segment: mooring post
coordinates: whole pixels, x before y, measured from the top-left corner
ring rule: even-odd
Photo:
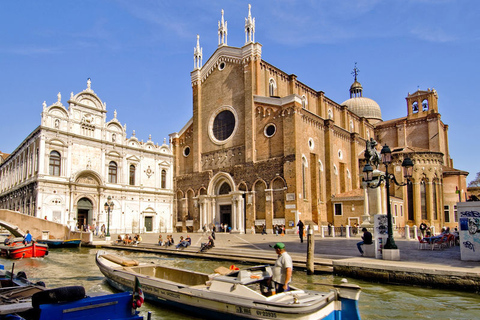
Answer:
[[[314,250],[315,248],[313,224],[312,226],[311,222],[308,226],[307,231],[307,261],[306,265],[307,269],[307,274],[309,275],[314,274]]]

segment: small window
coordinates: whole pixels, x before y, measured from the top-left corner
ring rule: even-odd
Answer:
[[[109,164],[108,171],[108,182],[111,183],[117,183],[117,164],[113,161],[112,160]]]
[[[131,185],[135,185],[135,167],[132,163],[132,165],[130,165],[129,170],[129,184]]]
[[[314,140],[311,138],[309,138],[308,143],[309,148],[312,150],[313,150],[314,146]]]
[[[225,67],[226,66],[225,62],[221,62],[218,67],[218,68],[221,72]]]
[[[276,126],[273,124],[269,124],[265,127],[264,132],[265,136],[268,137],[272,137],[276,132]]]
[[[343,159],[343,152],[340,150],[338,150],[338,155],[339,159]]]
[[[183,155],[186,157],[188,157],[190,153],[190,146],[189,148],[188,146],[184,148]]]
[[[333,167],[334,174],[337,175],[338,175],[338,170],[335,164]]]
[[[162,170],[161,173],[161,188],[165,189],[166,187],[166,170]]]
[[[444,207],[444,220],[446,223],[450,222],[450,210],[448,205],[447,205],[445,206]]]
[[[61,161],[61,157],[59,153],[57,151],[53,151],[50,153],[49,166],[49,174],[55,176],[60,176]]]
[[[342,204],[340,203],[336,203],[335,202],[334,207],[335,216],[341,216],[343,215],[342,208]]]

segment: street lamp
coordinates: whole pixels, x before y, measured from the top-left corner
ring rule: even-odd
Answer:
[[[395,175],[388,172],[388,165],[392,162],[391,151],[389,147],[385,144],[382,149],[380,154],[382,162],[385,166],[385,174],[379,175],[377,184],[373,186],[370,186],[367,184],[373,181],[373,169],[369,162],[364,166],[363,170],[364,176],[364,180],[369,188],[377,188],[381,185],[382,181],[385,181],[386,193],[387,209],[388,237],[384,249],[397,249],[396,245],[393,238],[393,234],[392,219],[390,201],[390,181],[393,181],[396,185],[405,187],[406,183],[400,183],[396,180]],[[402,163],[402,167],[404,168],[404,177],[407,181],[412,177],[413,163],[409,157],[405,157]]]
[[[110,237],[109,229],[110,221],[110,212],[113,210],[114,206],[114,202],[110,199],[112,199],[111,196],[108,196],[107,201],[104,205],[105,211],[106,211],[108,215],[107,216],[107,230],[106,237]]]

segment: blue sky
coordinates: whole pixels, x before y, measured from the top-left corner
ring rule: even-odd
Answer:
[[[290,74],[296,74],[300,81],[340,103],[349,98],[349,88],[353,81],[351,73],[356,61],[360,70],[358,79],[364,87],[364,96],[374,99],[381,107],[384,120],[402,117],[407,113],[405,97],[418,89],[436,88],[439,96],[439,110],[445,123],[449,125],[449,144],[455,167],[470,172],[470,181],[480,169],[480,150],[475,133],[479,116],[476,85],[480,70],[478,59],[480,51],[480,7],[475,0],[349,0],[208,1],[88,0],[78,1],[4,1],[0,2],[0,150],[10,154],[39,123],[43,100],[49,105],[57,101],[57,92],[62,92],[62,101],[65,106],[71,92],[77,93],[85,89],[87,78],[92,78],[92,88],[107,105],[107,119],[111,119],[116,109],[120,123],[126,124],[129,136],[135,129],[137,138],[146,141],[150,133],[154,142],[162,143],[169,134],[180,130],[192,115],[192,98],[190,74],[193,68],[193,50],[199,33],[205,63],[218,46],[217,24],[223,8],[228,22],[228,45],[240,47],[244,44],[244,20],[248,13],[248,3],[252,3],[252,16],[256,18],[255,40],[263,45],[262,58]]]

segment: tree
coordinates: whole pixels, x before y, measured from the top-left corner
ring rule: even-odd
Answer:
[[[477,172],[475,179],[468,184],[468,187],[480,187],[480,172]]]

